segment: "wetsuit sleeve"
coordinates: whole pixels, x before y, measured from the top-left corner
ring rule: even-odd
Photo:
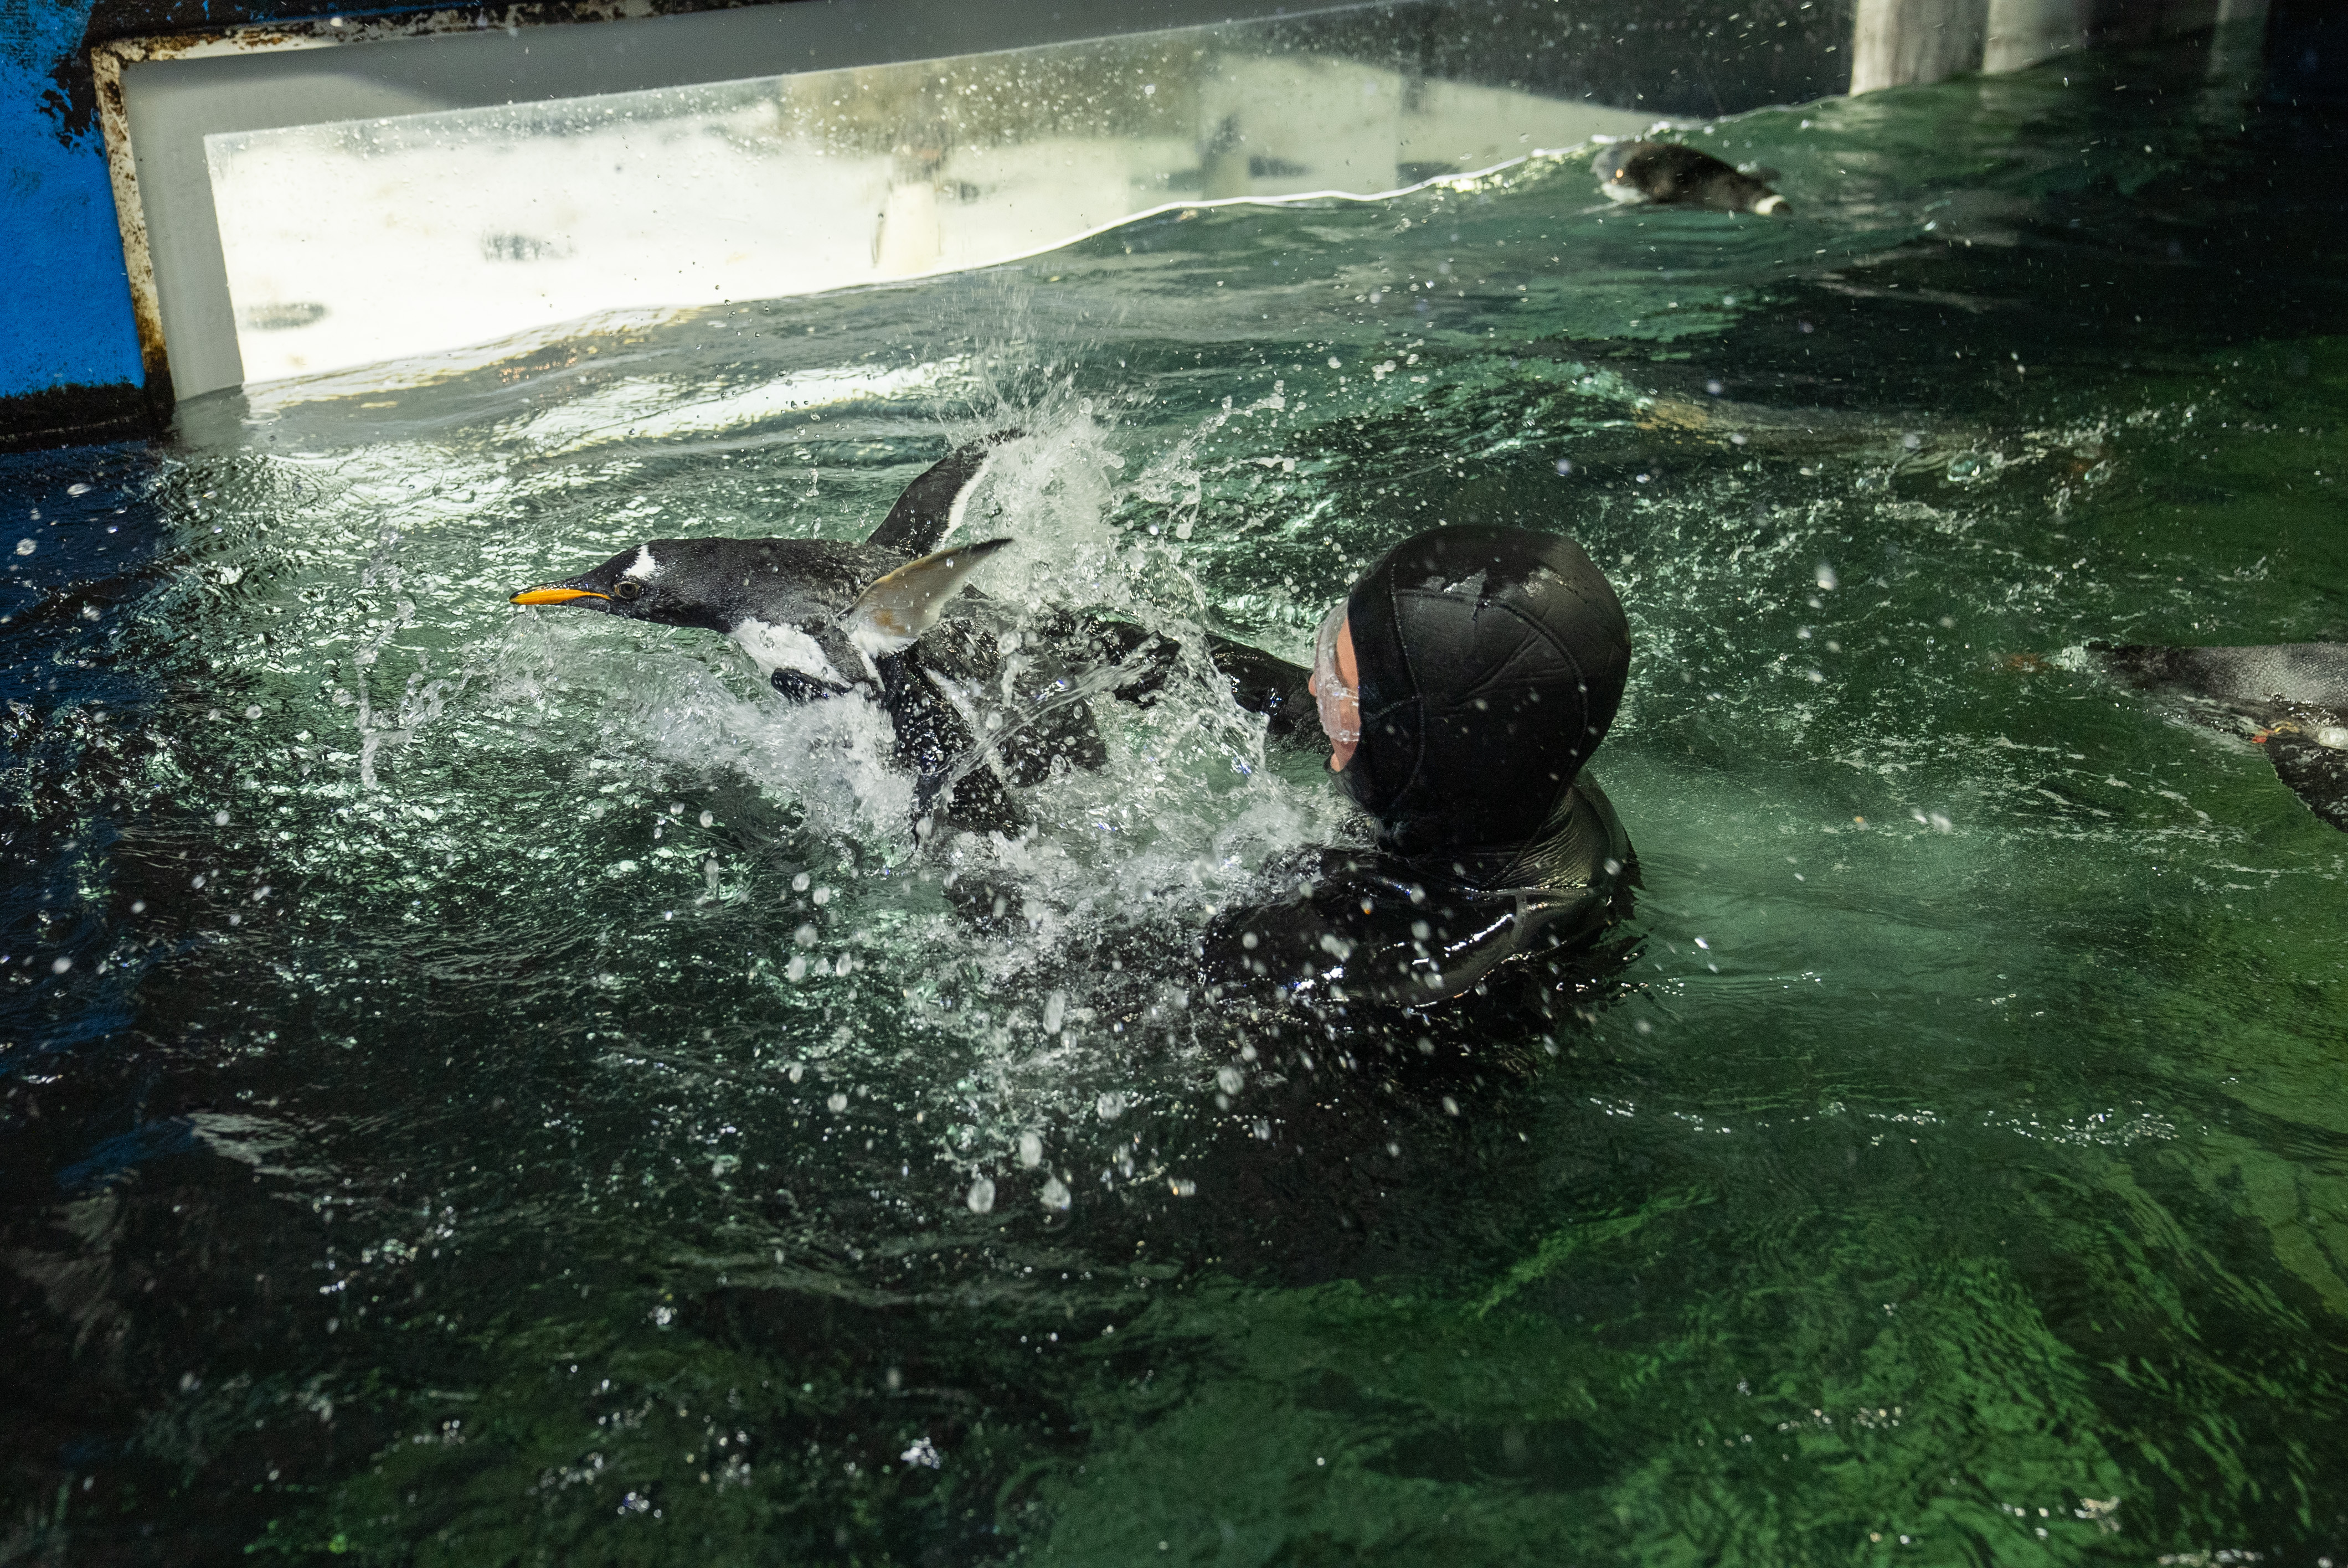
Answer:
[[[1243,709],[1265,715],[1270,722],[1269,738],[1276,743],[1320,743],[1316,705],[1307,688],[1311,671],[1247,645],[1209,632],[1204,639],[1210,661],[1231,685],[1234,701]],[[1120,700],[1144,706],[1153,702],[1172,671],[1180,651],[1177,642],[1133,623],[1097,615],[1071,616],[1056,634],[1090,645],[1083,651],[1116,668],[1119,678],[1111,692]]]
[[[1276,743],[1322,743],[1316,703],[1308,688],[1311,671],[1253,648],[1210,633],[1207,637],[1209,653],[1219,672],[1231,682],[1233,698],[1241,709],[1265,715],[1270,722],[1269,738]]]

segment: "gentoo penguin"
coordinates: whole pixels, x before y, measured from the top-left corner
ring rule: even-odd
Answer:
[[[578,576],[510,595],[515,605],[567,604],[620,617],[715,630],[736,641],[785,698],[802,702],[860,694],[880,702],[893,721],[898,761],[916,775],[916,832],[944,825],[1011,833],[1024,826],[1024,816],[1004,786],[1040,784],[1056,760],[1097,768],[1107,754],[1083,695],[1050,648],[1028,645],[1001,605],[962,590],[972,573],[1011,541],[1003,538],[937,548],[958,523],[1000,436],[957,450],[916,479],[866,543],[782,538],[712,538],[646,541]]]
[[[2338,829],[2348,830],[2348,643],[2308,643],[2248,647],[2165,647],[2138,645],[2096,649],[2112,671],[2132,685],[2177,698],[2197,721],[2225,732],[2241,733],[2262,747],[2280,777],[2320,818]]]
[[[1790,215],[1790,206],[1766,183],[1703,151],[1684,146],[1642,140],[1614,143],[1601,149],[1591,165],[1602,193],[1616,202],[1694,205],[1714,210],[1782,216]]]

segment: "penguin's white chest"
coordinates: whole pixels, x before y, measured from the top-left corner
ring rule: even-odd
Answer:
[[[768,679],[779,670],[789,670],[836,687],[849,683],[808,633],[796,626],[770,622],[747,616],[732,628],[728,634],[752,659]]]

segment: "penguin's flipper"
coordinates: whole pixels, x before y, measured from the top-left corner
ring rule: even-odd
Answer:
[[[1001,431],[955,450],[913,480],[866,542],[918,556],[937,550],[963,519],[963,515],[998,446],[1025,434],[1016,428]]]
[[[906,650],[936,623],[946,603],[983,561],[1014,542],[1005,537],[928,554],[886,574],[867,587],[839,620],[851,642],[866,655],[876,658]]]

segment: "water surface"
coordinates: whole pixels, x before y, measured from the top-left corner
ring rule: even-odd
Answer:
[[[1651,1563],[2319,1561],[2348,1542],[2348,1091],[2343,1091],[2343,846],[2246,743],[2196,728],[2094,673],[2088,642],[2348,640],[2337,129],[2261,100],[2189,48],[1743,117],[1689,138],[1780,170],[1794,221],[1605,209],[1582,153],[1382,200],[1178,210],[998,272],[548,335],[459,376],[324,379],[186,405],[170,444],[0,459],[8,517],[5,964],[0,1005],[8,1558],[173,1563],[347,1553],[411,1563]],[[1323,608],[1385,545],[1433,523],[1491,518],[1571,531],[1615,577],[1637,637],[1631,699],[1595,765],[1642,851],[1637,955],[1609,1004],[1536,1035],[1454,1025],[1437,1053],[1371,1059],[1190,1007],[1151,976],[1095,964],[1105,935],[1172,948],[1284,847],[1358,832],[1314,768],[1277,763],[1196,669],[1146,714],[1101,706],[1112,765],[1045,788],[1035,842],[990,853],[1031,892],[1026,932],[983,937],[948,912],[870,712],[785,710],[717,638],[506,606],[503,595],[651,537],[864,534],[908,479],[963,438],[1027,429],[983,500],[1020,544],[993,591],[1303,651]]]

